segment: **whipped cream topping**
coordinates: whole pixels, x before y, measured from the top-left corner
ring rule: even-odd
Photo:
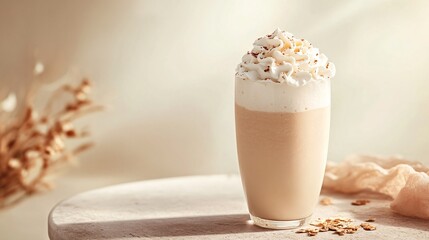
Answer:
[[[259,81],[269,81],[277,83],[286,83],[289,85],[299,87],[313,81],[327,80],[335,76],[335,65],[327,60],[328,58],[324,54],[320,53],[318,48],[313,47],[311,43],[304,39],[297,38],[290,33],[277,29],[272,34],[259,38],[254,42],[254,46],[252,50],[243,56],[242,61],[237,68],[236,79]]]

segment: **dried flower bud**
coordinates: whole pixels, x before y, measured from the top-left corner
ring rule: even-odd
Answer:
[[[21,167],[22,166],[20,161],[18,159],[14,158],[12,159],[10,159],[8,164],[10,168],[16,169]]]
[[[43,63],[39,62],[35,62],[37,63],[35,64],[33,74],[36,76],[41,75],[44,71],[45,67],[44,67]]]

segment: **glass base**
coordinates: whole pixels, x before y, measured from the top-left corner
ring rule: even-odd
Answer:
[[[282,230],[288,229],[292,229],[300,227],[307,223],[310,219],[311,215],[305,218],[293,220],[283,220],[285,221],[271,220],[264,219],[251,215],[253,214],[249,214],[252,221],[253,221],[254,225],[256,225],[263,228],[274,229],[284,229]]]

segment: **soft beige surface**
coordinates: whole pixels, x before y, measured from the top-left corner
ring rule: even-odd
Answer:
[[[49,211],[59,202],[73,195],[86,190],[92,189],[114,183],[123,182],[123,179],[113,178],[85,177],[69,176],[61,178],[57,182],[57,190],[41,195],[38,195],[21,203],[13,208],[0,211],[0,240],[44,240],[48,239],[47,232],[47,222]]]
[[[392,210],[406,216],[411,216],[425,219],[429,219],[429,167],[424,166],[422,163],[410,161],[399,157],[389,157],[373,156],[355,155],[347,158],[343,161],[339,163],[330,162],[327,167],[324,181],[323,188],[349,194],[363,192],[369,192],[383,194],[393,199],[391,206]]]
[[[49,229],[51,240],[89,239],[308,239],[307,235],[297,234],[291,230],[278,231],[262,229],[251,225],[247,222],[248,216],[239,176],[221,176],[203,176],[168,179],[130,183],[97,190],[78,195],[62,203],[54,209],[50,216]],[[322,218],[339,216],[353,218],[359,224],[370,217],[376,218],[376,231],[368,232],[361,229],[355,234],[343,236],[335,236],[330,232],[318,234],[317,239],[384,239],[388,240],[405,239],[424,239],[429,238],[429,229],[427,221],[407,218],[393,213],[388,209],[389,201],[381,199],[373,199],[367,206],[353,206],[349,203],[357,196],[350,197],[329,194],[325,195],[333,197],[333,205],[327,206],[318,205],[314,214],[314,218]]]

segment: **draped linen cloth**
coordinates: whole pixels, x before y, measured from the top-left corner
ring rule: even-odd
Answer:
[[[323,188],[327,190],[331,190],[343,193],[350,194],[365,192],[379,193],[390,197],[392,200],[390,207],[393,211],[405,216],[416,217],[425,219],[429,219],[429,167],[425,166],[421,163],[416,161],[410,161],[397,156],[387,157],[363,155],[354,155],[348,157],[340,163],[328,162],[324,179]]]

